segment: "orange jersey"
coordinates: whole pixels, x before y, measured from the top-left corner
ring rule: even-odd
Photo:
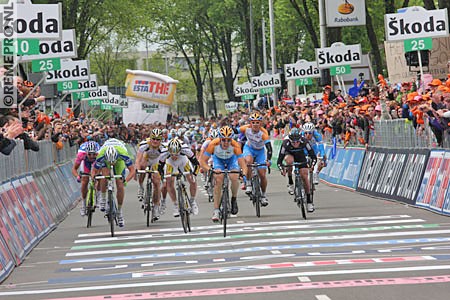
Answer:
[[[269,142],[269,135],[266,129],[262,128],[259,129],[261,130],[255,133],[251,128],[251,125],[245,125],[240,127],[240,132],[245,134],[247,140],[246,144],[252,148],[258,150],[262,149],[267,142]]]
[[[221,142],[220,138],[216,138],[210,142],[204,153],[207,156],[211,156],[213,155],[220,159],[228,159],[236,155],[238,159],[239,158],[242,157],[242,152],[239,143],[232,139],[230,145],[226,149],[222,148]]]

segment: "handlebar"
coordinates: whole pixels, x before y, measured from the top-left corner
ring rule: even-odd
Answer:
[[[240,169],[239,171],[233,170],[217,170],[211,169],[213,175],[224,174],[241,174],[241,173]]]
[[[142,174],[144,174],[151,173],[149,174],[154,173],[159,173],[158,171],[147,169],[143,170],[137,170],[137,173]]]
[[[123,176],[121,175],[112,175],[114,176],[106,175],[107,176],[102,175],[99,175],[95,176],[96,181],[97,180],[102,179],[107,179],[109,180],[114,178],[118,178],[123,179]]]
[[[169,174],[164,176],[164,178],[175,177],[179,177],[179,176],[191,174],[191,172],[179,172],[177,173]]]

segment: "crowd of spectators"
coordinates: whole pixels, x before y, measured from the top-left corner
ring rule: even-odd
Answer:
[[[345,145],[352,144],[367,146],[374,131],[374,121],[380,120],[403,119],[411,121],[419,134],[424,126],[429,126],[434,134],[439,146],[445,138],[450,139],[450,76],[445,82],[434,78],[423,91],[418,91],[415,82],[406,82],[396,85],[389,85],[380,75],[378,84],[371,87],[361,82],[358,89],[343,93],[339,90],[333,91],[330,86],[325,86],[322,97],[310,99],[285,99],[273,108],[267,100],[260,110],[265,116],[265,126],[273,137],[283,137],[292,127],[299,127],[306,122],[313,122],[318,130],[327,137],[335,137]],[[136,144],[148,135],[155,124],[127,124],[111,121],[104,122],[87,118],[82,111],[76,117],[69,107],[62,116],[55,112],[46,114],[41,103],[46,99],[40,95],[40,88],[34,88],[33,83],[24,80],[19,76],[14,76],[14,85],[18,91],[19,103],[23,101],[19,115],[17,105],[8,109],[0,109],[0,126],[2,130],[0,137],[0,152],[8,156],[16,145],[16,139],[22,139],[26,150],[39,151],[39,140],[53,141],[57,149],[62,149],[64,144],[79,145],[88,140],[95,140],[101,143],[108,138],[117,138],[132,144]],[[249,109],[239,108],[239,110],[227,115],[221,115],[204,120],[183,118],[170,114],[166,123],[155,125],[162,129],[178,129],[182,127],[189,128],[187,124],[208,129],[226,124],[236,128],[245,123]],[[6,71],[0,67],[0,77]],[[28,95],[27,100],[22,100]]]

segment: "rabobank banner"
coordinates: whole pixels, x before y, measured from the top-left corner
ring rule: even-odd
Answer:
[[[419,191],[417,196],[416,203],[417,206],[428,208],[432,210],[447,214],[450,214],[450,177],[449,173],[450,167],[450,151],[440,150],[431,150],[429,159],[421,183]]]
[[[126,69],[127,75],[125,86],[126,86],[126,92],[125,94],[128,99],[160,103],[171,107],[173,101],[178,81],[168,76],[148,71],[134,70],[130,70]]]
[[[324,180],[329,183],[332,184],[349,188],[355,190],[357,185],[359,173],[364,159],[365,149],[361,148],[349,148],[345,149],[341,148],[337,148],[336,154],[332,160],[331,152],[333,147],[326,147],[326,154],[328,158],[327,165],[319,174],[320,179]]]

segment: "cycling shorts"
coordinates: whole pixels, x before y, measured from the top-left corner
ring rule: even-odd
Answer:
[[[244,157],[248,156],[252,156],[254,158],[254,162],[258,164],[265,164],[267,159],[266,155],[265,148],[260,149],[258,150],[251,147],[246,144],[245,143],[243,151],[243,155]],[[257,168],[267,168],[267,166],[260,166]]]
[[[121,175],[125,177],[125,171],[127,167],[124,161],[120,159],[116,161],[113,167],[114,173],[114,175]],[[110,168],[110,164],[109,162],[105,162],[108,169]]]
[[[166,163],[166,174],[172,174],[180,172],[178,171],[185,172],[189,172],[192,170],[191,167],[189,160],[185,155],[179,155],[177,159],[175,160],[171,157],[167,158]]]
[[[214,169],[225,170],[240,170],[240,169],[236,155],[234,155],[231,157],[227,159],[221,159],[213,155],[212,157],[213,161],[213,167]]]

